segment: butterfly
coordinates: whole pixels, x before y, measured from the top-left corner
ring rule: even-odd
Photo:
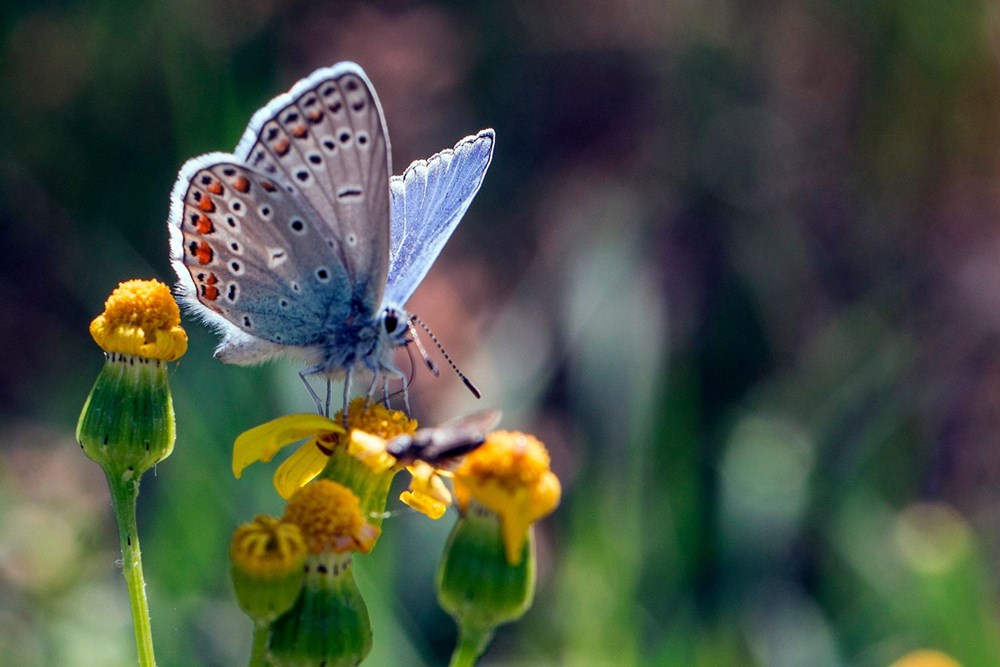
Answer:
[[[186,308],[222,335],[214,356],[226,363],[252,365],[280,357],[295,357],[307,366],[299,376],[344,377],[345,410],[353,376],[362,371],[373,374],[370,397],[380,377],[403,377],[392,358],[394,348],[406,344],[413,325],[404,307],[477,194],[492,158],[495,132],[487,128],[426,159],[414,162],[399,176],[392,176],[389,138],[381,105],[369,79],[358,64],[344,62],[314,71],[254,114],[233,153],[213,152],[186,161],[172,191],[169,219],[171,262],[179,280],[178,293]]]

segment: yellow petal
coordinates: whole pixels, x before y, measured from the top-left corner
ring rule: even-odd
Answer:
[[[464,499],[469,492],[480,503],[496,513],[500,519],[507,561],[514,566],[520,562],[524,540],[531,525],[548,514],[558,505],[561,493],[561,487],[557,478],[552,472],[546,472],[538,478],[533,486],[512,488],[496,480],[486,480],[473,489],[468,489],[458,484]]]
[[[412,476],[410,488],[401,494],[400,500],[409,506],[433,519],[438,519],[444,514],[452,499],[449,491],[435,469],[424,461],[418,461],[407,467]]]
[[[429,496],[419,494],[406,490],[401,493],[400,500],[413,509],[422,513],[432,519],[436,520],[442,517],[446,511],[448,505]]]
[[[180,324],[180,311],[167,286],[155,280],[131,280],[120,283],[106,301],[104,312],[91,322],[90,331],[97,344],[108,353],[119,353],[172,362],[183,355],[187,347],[187,336]]]
[[[280,495],[287,500],[293,494],[317,476],[326,465],[329,455],[322,451],[314,440],[310,440],[296,451],[278,467],[273,478],[273,484]]]
[[[379,473],[389,470],[396,463],[396,459],[385,451],[387,441],[377,436],[358,430],[351,430],[348,446],[348,452],[367,466],[374,472]]]
[[[281,417],[251,429],[238,436],[234,444],[232,467],[235,477],[241,477],[242,471],[250,464],[258,461],[267,462],[283,447],[308,437],[336,433],[343,433],[343,428],[335,422],[318,414],[295,414]]]

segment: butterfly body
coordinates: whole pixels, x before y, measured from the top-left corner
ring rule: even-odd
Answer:
[[[215,355],[224,362],[247,365],[283,356],[295,357],[307,366],[303,372],[327,377],[350,376],[357,371],[400,376],[392,361],[393,350],[406,341],[408,317],[403,307],[478,191],[492,155],[493,130],[485,130],[426,160],[416,162],[400,177],[392,177],[388,133],[378,98],[364,71],[351,62],[316,71],[255,113],[234,153],[211,153],[189,160],[181,169],[170,200],[171,260],[179,279],[179,292],[188,309],[223,335]]]

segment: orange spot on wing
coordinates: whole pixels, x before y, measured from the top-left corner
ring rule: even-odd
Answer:
[[[214,203],[210,197],[204,197],[198,203],[198,208],[207,213],[211,213],[215,211],[215,207]]]
[[[205,241],[196,242],[192,241],[189,245],[189,249],[191,253],[201,265],[205,265],[211,262],[214,256],[214,252],[209,244]]]
[[[248,179],[243,176],[239,176],[234,180],[232,184],[235,189],[241,193],[245,193],[249,192],[250,188],[250,183]]]
[[[286,137],[282,137],[272,145],[272,149],[277,155],[282,157],[288,153],[290,148],[290,143]]]
[[[307,118],[311,124],[315,124],[319,122],[323,117],[323,113],[321,109],[317,109],[307,113]]]
[[[269,181],[261,181],[261,187],[268,192],[274,192],[278,189],[274,184]]]
[[[292,135],[297,138],[304,138],[307,134],[307,127],[304,125],[296,125],[291,131]]]
[[[206,188],[209,193],[216,195],[221,195],[223,192],[223,188],[222,184],[216,181],[209,184]]]
[[[220,290],[216,287],[211,285],[202,285],[201,293],[204,298],[210,301],[214,301],[218,298],[220,294]]]
[[[194,223],[197,230],[200,234],[209,234],[214,232],[214,226],[211,220],[201,212]]]
[[[216,274],[212,273],[211,272],[205,280],[205,282],[209,285],[213,285],[217,284],[218,280]]]

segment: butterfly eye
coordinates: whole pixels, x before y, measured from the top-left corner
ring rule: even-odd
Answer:
[[[384,319],[384,327],[387,334],[393,334],[397,329],[399,325],[399,320],[395,311],[391,309],[388,309],[385,314]]]

